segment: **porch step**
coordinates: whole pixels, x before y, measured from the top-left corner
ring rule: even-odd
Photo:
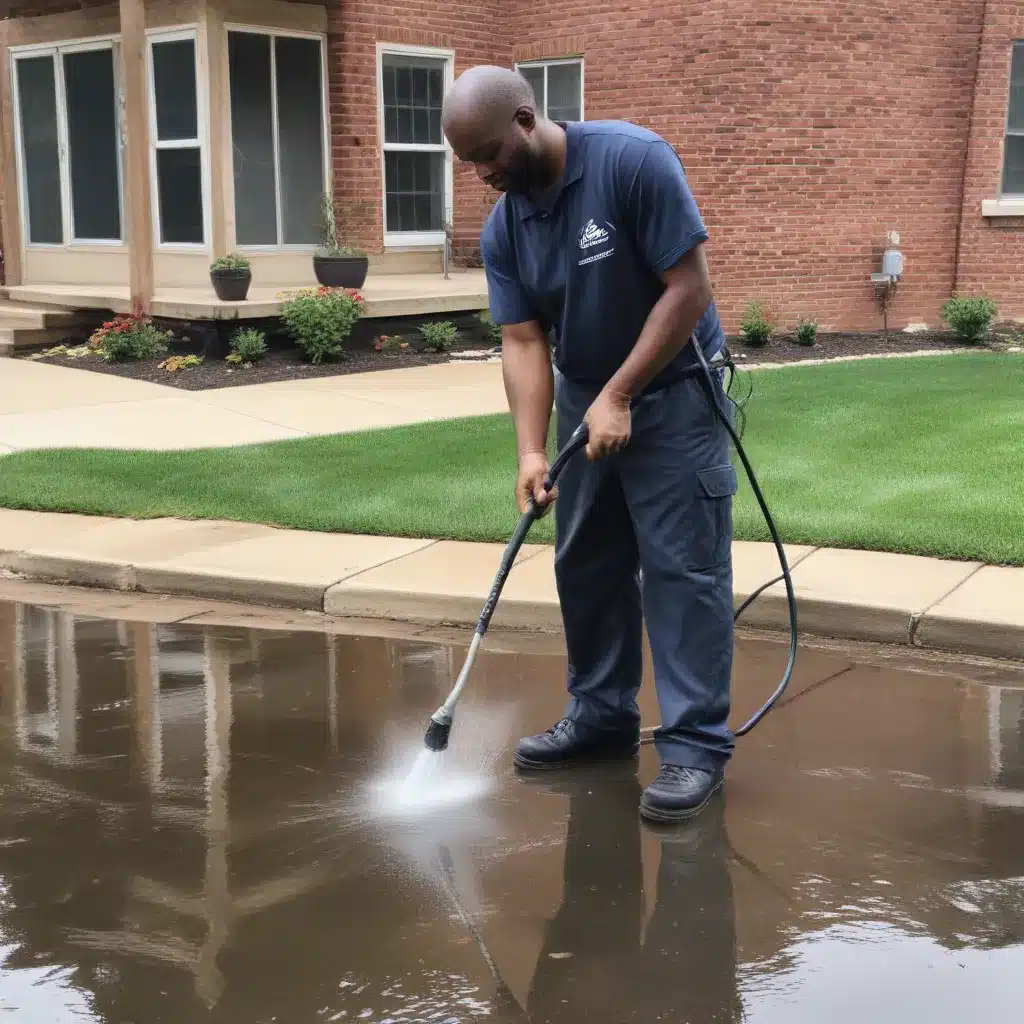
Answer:
[[[11,356],[15,350],[34,348],[49,345],[58,344],[70,329],[92,326],[97,320],[96,311],[82,311],[41,306],[0,298],[0,356]]]

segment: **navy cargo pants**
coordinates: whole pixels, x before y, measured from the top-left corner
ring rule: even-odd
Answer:
[[[737,488],[737,473],[730,461],[729,434],[711,406],[707,380],[691,376],[638,399],[633,404],[631,441],[623,450],[591,464],[582,454],[568,463],[559,480],[556,510],[556,576],[568,652],[569,718],[599,728],[634,728],[640,719],[636,698],[641,684],[643,624],[646,620],[662,722],[654,741],[663,763],[706,769],[721,768],[732,754],[733,738],[728,726],[733,643],[732,542],[732,500]],[[565,445],[597,394],[557,375],[556,400],[559,448]],[[720,403],[731,413],[720,370],[711,370]]]

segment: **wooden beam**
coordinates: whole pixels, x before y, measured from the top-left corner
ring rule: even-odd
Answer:
[[[14,122],[13,109],[11,65],[8,47],[9,21],[0,21],[0,229],[0,244],[3,254],[6,286],[22,284],[22,256],[21,217],[15,151],[15,135],[17,128]]]
[[[212,254],[215,259],[227,255],[230,245],[229,235],[233,238],[233,217],[230,217],[231,229],[229,233],[228,203],[231,195],[229,190],[233,156],[229,140],[229,101],[227,57],[227,36],[223,13],[216,2],[204,0],[202,18],[205,28],[200,47],[200,59],[206,63],[209,95],[209,158],[212,204],[211,216],[212,234]]]
[[[121,50],[124,98],[124,145],[129,262],[129,282],[133,309],[149,313],[153,294],[153,251],[154,247],[149,154],[150,149],[144,0],[120,0]]]

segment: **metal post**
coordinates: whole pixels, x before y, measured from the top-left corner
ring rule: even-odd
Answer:
[[[443,267],[444,277],[446,280],[450,279],[450,268],[452,241],[453,233],[452,212],[450,207],[446,207],[443,228],[444,226],[445,237],[443,255]]]

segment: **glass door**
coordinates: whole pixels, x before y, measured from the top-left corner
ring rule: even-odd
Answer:
[[[120,244],[123,240],[123,188],[116,46],[111,41],[13,53],[18,152],[24,239],[29,246],[66,246],[70,244]]]

